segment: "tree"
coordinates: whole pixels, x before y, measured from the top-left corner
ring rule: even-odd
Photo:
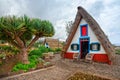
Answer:
[[[6,41],[16,47],[20,50],[21,58],[21,62],[25,64],[28,64],[29,63],[28,56],[28,52],[27,52],[30,47],[41,37],[48,36],[46,37],[50,36],[49,37],[53,36],[55,32],[54,31],[53,25],[48,21],[44,20],[43,21],[39,19],[35,18],[31,18],[30,20],[30,18],[26,16],[20,17],[13,16],[11,17],[12,16],[9,16],[5,17],[1,17],[0,20],[0,39]]]
[[[73,21],[68,21],[66,24],[66,29],[67,35],[69,35],[71,31],[71,29],[73,25]]]

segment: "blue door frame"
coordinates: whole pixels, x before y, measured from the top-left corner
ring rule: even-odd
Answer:
[[[90,37],[87,36],[84,36],[84,37],[80,37],[79,42],[80,43],[80,51],[79,51],[80,52],[80,59],[82,59],[85,58],[86,54],[88,54],[90,50]],[[83,45],[83,43],[86,43],[86,45]],[[86,53],[85,50],[86,50]],[[86,46],[87,46],[87,47]],[[86,47],[86,48],[85,48]]]

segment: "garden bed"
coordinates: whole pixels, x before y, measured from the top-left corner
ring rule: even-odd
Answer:
[[[0,78],[3,77],[14,75],[22,73],[30,72],[31,71],[45,68],[49,67],[53,65],[50,61],[54,56],[53,52],[51,52],[49,51],[53,51],[53,50],[49,48],[46,48],[43,46],[40,47],[30,51],[29,54],[28,58],[30,63],[28,64],[24,64],[18,61],[18,60],[20,56],[20,54],[17,55],[19,56],[15,55],[11,57],[5,56],[6,58],[1,61],[0,72]],[[43,55],[46,53],[48,54],[49,53],[49,57],[48,55],[47,58]],[[51,56],[52,54],[52,58]]]
[[[44,65],[38,64],[36,68],[32,68],[27,71],[21,70],[20,70],[16,72],[10,72],[3,74],[0,75],[0,78],[6,77],[14,75],[16,75],[29,72],[41,69],[45,69],[46,68],[54,66],[52,65],[54,64]]]
[[[110,80],[112,79],[108,79],[101,76],[93,75],[85,73],[79,72],[76,73],[67,79],[68,80]]]

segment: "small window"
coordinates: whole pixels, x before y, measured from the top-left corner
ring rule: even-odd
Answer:
[[[81,36],[88,36],[88,30],[87,25],[82,25],[81,28]]]
[[[71,50],[75,51],[79,50],[79,45],[77,44],[72,44],[71,46]]]
[[[90,50],[95,51],[99,51],[100,49],[100,43],[91,43],[90,46]]]
[[[49,47],[48,43],[45,43],[45,47],[48,48],[49,48]]]

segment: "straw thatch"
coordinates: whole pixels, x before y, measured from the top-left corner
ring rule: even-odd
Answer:
[[[61,43],[58,39],[49,38],[45,38],[44,44],[47,43],[48,43],[49,47],[53,49],[60,48],[62,48],[63,47]]]
[[[63,49],[63,54],[65,54],[74,36],[78,27],[80,22],[82,18],[86,20],[86,21],[90,26],[93,31],[97,37],[98,39],[101,43],[103,47],[108,55],[110,61],[111,60],[112,61],[113,60],[115,55],[115,51],[112,45],[105,34],[104,33],[96,21],[81,7],[78,7],[78,9],[76,17],[73,25],[71,30],[72,30],[68,37],[66,41],[66,43]]]

